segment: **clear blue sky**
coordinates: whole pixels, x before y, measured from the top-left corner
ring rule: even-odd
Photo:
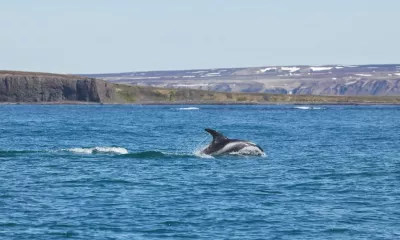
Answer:
[[[58,1],[51,0],[5,0],[0,2],[0,69],[70,73],[90,73],[136,71],[209,68],[305,64],[321,65],[332,64],[400,63],[400,1],[394,0],[226,0],[75,0]]]

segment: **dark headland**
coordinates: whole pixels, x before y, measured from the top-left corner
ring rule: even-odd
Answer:
[[[4,104],[21,103],[62,104],[88,104],[92,103],[105,104],[400,104],[400,96],[329,96],[307,95],[272,94],[268,93],[248,93],[220,92],[182,88],[178,89],[174,88],[163,88],[144,86],[136,86],[114,83],[90,77],[81,76],[46,73],[11,71],[0,71],[0,103]]]

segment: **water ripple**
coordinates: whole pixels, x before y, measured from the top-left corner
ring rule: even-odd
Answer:
[[[297,109],[293,106],[200,106],[198,111],[179,111],[176,106],[30,106],[0,106],[7,109],[7,116],[0,118],[0,239],[155,239],[159,238],[184,239],[398,239],[400,235],[397,225],[400,221],[399,181],[400,177],[400,138],[400,106],[323,106],[319,109]],[[229,136],[252,140],[266,149],[268,158],[235,156],[204,158],[195,154],[197,149],[212,139],[202,131],[206,126],[219,129]]]

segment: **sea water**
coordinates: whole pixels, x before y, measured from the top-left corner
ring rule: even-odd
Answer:
[[[204,105],[188,106],[171,105],[155,106],[121,105],[0,105],[0,239],[206,239],[400,239],[400,106],[305,106],[287,105],[265,106]],[[214,157],[198,154],[212,139],[203,128],[213,128],[229,137],[249,140],[261,146],[267,152],[265,157],[233,155]]]

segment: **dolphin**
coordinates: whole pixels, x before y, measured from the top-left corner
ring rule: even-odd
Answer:
[[[206,128],[205,130],[212,135],[213,139],[211,143],[202,151],[203,154],[212,155],[220,155],[224,154],[235,153],[243,155],[255,155],[260,156],[265,154],[262,148],[258,146],[254,143],[244,140],[236,139],[230,139],[215,130]]]

